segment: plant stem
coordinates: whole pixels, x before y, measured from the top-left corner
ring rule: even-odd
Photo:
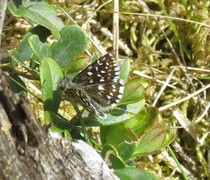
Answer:
[[[171,146],[167,146],[167,148],[171,156],[172,156],[176,163],[182,173],[184,179],[187,180],[188,180],[187,176],[182,167],[178,160],[173,152],[173,150],[169,147]]]
[[[89,137],[86,130],[84,123],[84,121],[81,115],[81,113],[77,105],[75,104],[73,104],[73,106],[77,113],[78,117],[79,117],[83,132],[84,136],[86,142],[89,142]]]

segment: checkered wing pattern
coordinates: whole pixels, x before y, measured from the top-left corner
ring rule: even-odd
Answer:
[[[77,75],[72,81],[72,83],[68,83],[66,79],[61,80],[60,86],[65,92],[68,97],[69,94],[70,99],[74,99],[77,103],[81,104],[84,108],[100,117],[105,119],[106,117],[104,112],[116,106],[122,97],[124,89],[124,85],[123,81],[119,78],[120,69],[117,62],[114,59],[111,53],[108,53],[97,60],[88,66]]]

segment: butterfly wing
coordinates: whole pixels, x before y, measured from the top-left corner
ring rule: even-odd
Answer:
[[[120,70],[117,63],[114,59],[111,53],[109,53],[101,57],[96,61],[87,67],[74,78],[72,82],[77,84],[82,85],[82,90],[86,92],[91,99],[101,107],[101,109],[109,109],[115,106],[119,101],[122,97],[123,92],[124,88],[123,81],[120,79],[119,74],[119,70]]]
[[[119,76],[120,72],[119,73],[120,68],[119,68],[117,63],[114,59],[111,53],[108,53],[97,60],[80,72],[72,81],[72,83],[68,83],[66,87],[61,88],[69,95],[85,108],[90,111],[102,118],[106,118],[104,111],[109,109],[115,107],[122,97],[124,89],[124,85],[122,81]]]
[[[101,106],[102,109],[107,109],[107,110],[116,106],[116,105],[120,100],[122,98],[124,87],[121,80],[119,79],[117,82],[113,82],[108,84],[103,84],[96,86],[88,87],[84,89],[88,94],[90,98],[91,98],[97,103]]]
[[[99,58],[99,59],[88,66],[77,75],[72,81],[74,83],[84,86],[90,86],[98,84],[105,84],[110,82],[114,80],[114,78],[117,79],[119,79],[119,70],[120,70],[117,63],[114,59],[111,53],[109,53],[105,55]]]

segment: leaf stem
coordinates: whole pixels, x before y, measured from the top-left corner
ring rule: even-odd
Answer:
[[[173,151],[170,147],[171,146],[167,146],[167,148],[171,156],[172,156],[176,163],[182,173],[184,179],[187,180],[188,180],[187,176],[182,167],[175,155]]]
[[[83,117],[82,119],[81,113],[78,107],[75,103],[72,103],[73,106],[77,113],[78,117],[79,117],[83,132],[84,136],[86,142],[91,142],[89,140],[89,136],[88,135],[85,127]]]

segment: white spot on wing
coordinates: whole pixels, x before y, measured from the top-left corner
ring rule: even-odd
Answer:
[[[100,80],[100,82],[104,82],[105,80],[103,76]]]
[[[123,94],[124,88],[122,85],[119,89],[119,93]]]
[[[120,78],[119,83],[122,85],[124,85],[124,81],[121,79]]]
[[[87,69],[90,70],[92,69],[92,65],[89,65]]]
[[[119,78],[120,77],[116,76],[113,78],[113,82],[118,82]]]
[[[114,75],[119,75],[121,73],[118,71],[114,73],[116,74]]]
[[[117,61],[116,63],[114,60],[113,65],[116,67],[118,67]]]
[[[108,95],[106,95],[107,99],[111,99],[112,97]]]
[[[118,66],[115,66],[114,70],[117,71],[119,71],[120,70]]]
[[[115,102],[114,104],[113,102],[111,105],[112,108],[116,106]]]
[[[99,85],[98,88],[100,90],[104,90],[104,87],[101,85]]]
[[[102,65],[104,64],[100,61],[97,61],[98,65]]]
[[[122,94],[118,94],[118,98],[121,99],[123,95]]]

